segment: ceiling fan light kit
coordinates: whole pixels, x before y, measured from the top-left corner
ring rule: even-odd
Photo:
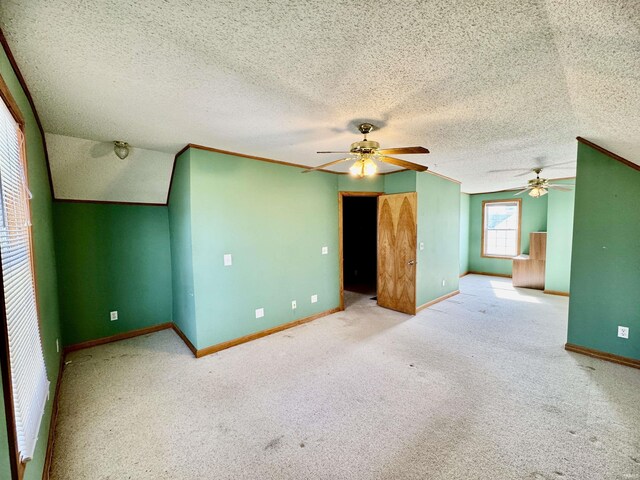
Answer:
[[[430,151],[424,147],[406,147],[386,149],[380,149],[380,144],[375,141],[368,140],[367,135],[376,127],[369,123],[363,123],[358,126],[359,131],[364,135],[364,140],[352,143],[349,151],[322,151],[316,152],[322,154],[329,153],[333,154],[337,153],[346,154],[350,156],[311,168],[305,170],[301,173],[306,173],[317,170],[347,161],[355,161],[349,170],[352,175],[359,177],[371,176],[377,173],[377,162],[387,163],[407,169],[421,172],[425,171],[429,168],[423,165],[417,164],[404,160],[388,156],[388,154],[397,154],[401,155],[412,154],[426,154]]]
[[[355,163],[349,168],[351,175],[356,176],[361,178],[367,176],[374,176],[377,172],[377,166],[372,158],[376,155],[363,155],[362,158],[356,159]]]
[[[548,192],[547,190],[541,187],[533,187],[529,193],[530,196],[536,198],[540,197],[547,194]]]

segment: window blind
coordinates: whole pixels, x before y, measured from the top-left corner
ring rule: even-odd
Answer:
[[[48,398],[49,387],[41,342],[36,304],[31,252],[29,196],[23,162],[25,147],[22,132],[4,102],[0,102],[0,246],[9,350],[9,362],[18,447],[21,462],[25,462],[32,458],[46,402]]]

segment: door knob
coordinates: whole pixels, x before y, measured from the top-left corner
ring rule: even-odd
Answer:
[[[414,265],[416,262],[414,260],[410,260],[408,263],[408,265]]]

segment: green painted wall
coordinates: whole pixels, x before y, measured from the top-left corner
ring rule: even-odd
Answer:
[[[351,175],[337,175],[338,187],[338,191],[354,191],[377,192],[384,192],[385,175],[378,175],[371,177],[358,178]]]
[[[401,171],[401,172],[385,175],[383,176],[384,180],[384,192],[387,194],[391,194],[407,192],[416,192],[416,177],[417,173],[414,171]]]
[[[410,171],[402,171],[396,173],[360,178],[349,175],[337,175],[338,187],[338,191],[356,191],[383,192],[389,194],[416,191],[416,172]]]
[[[417,281],[416,304],[419,306],[452,292],[458,289],[459,277],[460,204],[460,185],[438,176],[424,172],[416,174],[416,185],[418,208],[417,218],[418,224]],[[420,243],[424,243],[424,249],[420,250]]]
[[[571,262],[571,255],[575,191],[572,190],[568,192],[550,189],[548,195],[547,236],[547,251],[545,275],[545,290],[550,290],[569,293]],[[573,184],[574,180],[567,180],[553,181],[559,184]]]
[[[195,311],[194,282],[192,248],[191,223],[191,181],[190,162],[191,150],[187,150],[176,159],[174,174],[169,204],[169,210],[173,297],[173,320],[194,345],[197,345],[197,333]]]
[[[42,341],[47,372],[50,383],[50,395],[45,410],[33,459],[27,466],[24,478],[27,480],[40,479],[42,474],[51,414],[51,405],[59,372],[60,357],[56,350],[56,339],[60,339],[60,325],[58,309],[58,296],[53,227],[52,203],[43,140],[38,129],[33,112],[4,51],[0,55],[0,73],[17,103],[25,119],[26,146],[29,183],[33,198],[31,202],[33,241],[37,293]],[[7,434],[3,420],[0,429],[0,478],[9,478],[8,469]]]
[[[462,275],[469,271],[469,227],[470,219],[469,221],[470,205],[470,195],[465,193],[460,193],[460,235],[459,252],[460,250],[459,259],[459,274]]]
[[[337,307],[339,302],[338,230],[337,179],[335,175],[320,172],[302,175],[300,169],[205,151],[192,149],[190,155],[190,180],[192,253],[197,334],[197,347],[202,348],[259,331]],[[233,265],[227,268],[223,265],[223,254],[232,254]],[[265,317],[258,319],[254,317],[257,308],[265,308]],[[329,255],[321,255],[322,246],[328,246]],[[311,297],[318,294],[318,303],[311,304]],[[291,300],[297,300],[297,310],[291,308]]]
[[[60,292],[60,310],[64,343],[70,345],[171,321],[172,298],[168,211],[166,207],[129,205],[54,202],[56,249],[58,264],[58,281]],[[119,320],[110,322],[109,313],[112,309],[118,311]]]
[[[571,270],[571,293],[569,309],[568,342],[574,344],[640,360],[640,310],[638,306],[638,294],[640,287],[640,171],[635,170],[579,142],[575,199],[574,228]],[[618,325],[629,327],[629,339],[617,338]]]
[[[481,257],[482,213],[482,201],[487,200],[514,200],[513,192],[499,192],[495,193],[470,195],[469,250],[469,271],[471,271],[511,275],[512,269],[512,260],[508,259],[485,258]],[[547,219],[548,195],[538,198],[533,198],[525,194],[516,198],[522,198],[521,248],[521,253],[529,253],[529,236],[530,232],[547,231]]]

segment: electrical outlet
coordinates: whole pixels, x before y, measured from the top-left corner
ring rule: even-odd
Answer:
[[[324,255],[328,254],[328,248],[327,246],[323,246],[321,251],[322,255]]]
[[[115,321],[118,320],[118,312],[116,311],[111,311],[110,314],[110,319],[111,321]]]
[[[56,339],[56,350],[59,354],[59,339]]]
[[[264,308],[260,308],[255,310],[255,316],[256,318],[260,318],[264,317]]]
[[[294,310],[297,308],[297,304],[295,300],[294,299],[291,303],[291,307],[293,311]]]
[[[629,327],[622,326],[618,326],[618,337],[626,339],[630,338],[629,337]]]
[[[318,296],[316,295],[312,295],[311,298],[311,303],[317,303],[318,299]]]

